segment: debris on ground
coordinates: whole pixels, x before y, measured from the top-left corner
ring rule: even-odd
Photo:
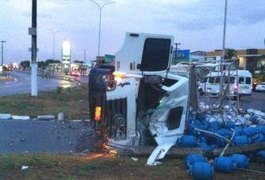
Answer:
[[[265,142],[265,113],[253,109],[249,109],[240,114],[236,113],[230,108],[227,105],[224,109],[223,114],[210,112],[199,115],[195,115],[189,119],[188,124],[187,133],[180,138],[176,143],[178,147],[186,147],[195,148],[193,147],[201,148],[203,154],[189,154],[186,159],[186,164],[190,175],[195,179],[212,179],[214,170],[215,171],[227,173],[232,173],[239,169],[248,169],[250,162],[258,157],[265,163],[265,149],[257,152],[255,150],[251,152],[245,151],[242,147],[242,153],[235,153],[230,155],[226,155],[226,149],[230,147],[257,144]],[[212,153],[218,148],[223,148],[222,153],[217,156],[212,156]]]

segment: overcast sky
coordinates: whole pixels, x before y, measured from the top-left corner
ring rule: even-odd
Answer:
[[[180,49],[191,49],[191,51],[203,50],[206,51],[222,48],[223,27],[224,17],[224,4],[225,0],[114,0],[116,4],[110,4],[104,7],[102,11],[101,55],[108,54],[114,54],[120,49],[126,32],[139,32],[174,35],[176,42],[181,42]],[[61,59],[61,44],[64,39],[70,41],[72,48],[72,59],[84,60],[85,48],[86,50],[86,60],[92,60],[97,56],[98,38],[99,10],[95,4],[88,0],[38,0],[38,59],[41,60],[52,58],[53,51],[52,44],[53,36],[50,31],[58,31],[55,36],[55,59]],[[228,0],[227,29],[227,40],[226,47],[235,49],[258,48],[264,48],[265,28],[265,0]],[[28,34],[28,29],[31,25],[31,0],[0,0],[0,40],[4,40],[8,41],[4,45],[4,56],[5,62],[9,62],[25,60],[29,60],[31,56],[28,49],[31,45],[31,38]],[[101,5],[110,0],[97,0]]]

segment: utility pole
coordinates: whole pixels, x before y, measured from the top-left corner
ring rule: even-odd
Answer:
[[[182,44],[180,43],[175,43],[176,46],[175,57],[177,60],[178,47],[178,46]]]
[[[226,32],[227,16],[227,0],[225,0],[224,11],[224,20],[223,33],[223,37],[222,52],[222,56],[220,62],[220,77],[219,94],[219,109],[222,111],[223,105],[223,101],[225,96],[224,87],[224,65],[225,55],[226,49],[225,51],[226,45]],[[223,111],[222,113],[222,118],[224,122],[223,113]],[[229,91],[228,93],[230,93]],[[229,95],[230,97],[230,94]]]
[[[1,44],[1,65],[3,68],[4,61],[3,54],[3,49],[4,51],[3,46],[3,44],[7,42],[4,40],[2,40],[1,42],[0,40]]]
[[[31,96],[37,96],[37,62],[36,64],[37,56],[37,0],[32,0],[32,26],[33,27],[29,28],[29,35],[31,35],[32,36],[31,41],[31,77]]]

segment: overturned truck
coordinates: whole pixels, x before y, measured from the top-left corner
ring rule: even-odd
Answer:
[[[109,144],[115,145],[133,145],[137,146],[146,145],[159,145],[170,144],[174,145],[177,139],[183,134],[185,127],[185,121],[188,111],[189,82],[187,77],[181,76],[169,72],[171,61],[173,43],[173,37],[164,35],[127,33],[124,43],[120,51],[115,54],[115,65],[110,65],[102,64],[91,69],[89,77],[89,95],[90,117],[96,130],[100,130],[104,129]]]
[[[90,117],[92,124],[96,131],[102,145],[109,145],[106,147],[112,147],[126,150],[132,150],[134,154],[151,154],[147,162],[148,165],[154,165],[168,153],[172,155],[186,155],[190,153],[206,153],[211,156],[216,156],[240,152],[255,152],[265,148],[265,125],[261,125],[265,120],[265,113],[250,111],[238,113],[242,111],[234,111],[231,105],[224,105],[222,95],[225,93],[220,93],[220,97],[217,105],[213,104],[210,108],[202,102],[198,103],[197,93],[196,65],[192,64],[185,66],[180,65],[170,67],[173,43],[173,37],[164,35],[127,33],[124,43],[120,51],[116,52],[114,64],[100,64],[90,70],[89,81],[89,95]],[[178,146],[168,150],[177,143]],[[247,133],[250,130],[255,133]],[[233,146],[228,149],[229,145]]]

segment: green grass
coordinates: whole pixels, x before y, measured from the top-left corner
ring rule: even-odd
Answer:
[[[146,166],[146,158],[139,158],[139,161],[134,161],[128,157],[122,157],[110,155],[93,154],[93,153],[86,156],[59,155],[37,154],[31,155],[27,154],[19,155],[0,155],[0,179],[72,179],[162,179],[166,178],[173,179],[187,179],[188,175],[183,164],[182,160],[170,160],[158,167],[152,167]],[[25,170],[21,170],[21,166],[28,166],[29,168]],[[179,169],[184,170],[178,172]]]
[[[36,117],[39,115],[53,115],[57,116],[58,112],[64,112],[67,119],[80,119],[89,118],[83,114],[88,112],[88,86],[80,86],[79,87],[69,88],[64,89],[60,87],[56,90],[51,92],[39,92],[37,97],[31,97],[30,94],[22,94],[6,96],[0,96],[0,113],[9,113],[15,115],[28,115],[32,118]]]
[[[180,180],[193,179],[189,175],[186,167],[185,166],[185,160],[176,158],[167,158],[163,160],[161,165],[157,166],[146,166],[147,157],[138,157],[138,161],[133,161],[130,157],[122,156],[117,156],[92,153],[85,156],[64,155],[52,154],[38,154],[0,155],[0,179],[67,179],[71,180],[80,179],[94,179],[98,180],[105,179],[111,180],[124,179],[136,179],[134,180],[142,179],[147,180],[152,179],[156,180],[165,179],[182,179]],[[226,173],[214,172],[214,179],[221,180],[225,179],[230,180],[238,180],[236,179],[246,180],[251,179],[260,180],[264,180],[264,174],[250,171],[237,171],[233,173]],[[28,166],[29,168],[25,170],[21,170],[21,166]]]
[[[48,155],[44,155],[42,156],[31,154],[33,155],[26,155],[20,154],[22,155],[9,155],[0,157],[0,170],[1,172],[5,172],[15,170],[20,170],[22,166],[37,167],[42,167],[49,168],[55,166],[57,162],[54,159],[48,158],[47,159]]]

